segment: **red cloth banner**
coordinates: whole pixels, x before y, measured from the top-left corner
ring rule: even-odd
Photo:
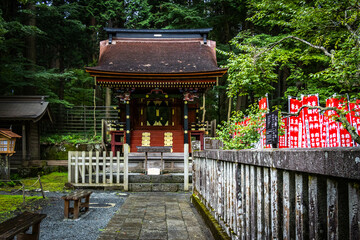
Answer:
[[[305,125],[306,132],[305,139],[306,143],[306,147],[317,148],[317,147],[321,147],[321,132],[320,117],[319,110],[317,109],[310,109],[306,108],[302,111],[304,112],[303,117],[303,121]],[[310,96],[307,96],[303,97],[303,105],[316,106],[318,106],[318,96],[314,95]]]
[[[330,147],[329,140],[329,120],[328,116],[324,115],[320,115],[321,133],[321,146],[324,147]]]
[[[259,100],[259,110],[268,110],[267,98],[265,97],[263,97],[263,98]],[[271,146],[270,145],[266,145],[266,130],[264,129],[261,133],[261,147],[264,148],[271,148]],[[263,115],[264,119],[265,119],[265,114]],[[264,125],[265,127],[265,122]]]
[[[360,134],[360,100],[356,100],[356,102],[355,103],[351,103],[349,104],[350,112],[350,121],[349,121],[354,128],[356,129],[358,134]],[[358,145],[357,143],[356,145]]]
[[[288,144],[290,148],[297,148],[302,147],[298,144],[300,144],[301,133],[299,132],[301,131],[299,123],[301,122],[301,117],[295,117],[293,116],[289,118],[288,126],[288,138],[289,144]],[[289,99],[289,113],[295,113],[299,110],[302,105],[302,102],[296,99]]]
[[[286,148],[290,147],[288,145],[287,137],[288,129],[288,118],[284,118],[282,119],[283,125],[280,127],[285,131],[284,135],[280,135],[279,138],[279,148]]]
[[[259,109],[262,110],[267,110],[268,109],[267,102],[267,98],[265,97],[261,99],[260,98],[259,105]]]
[[[332,116],[336,116],[338,114],[336,112],[332,110],[329,110],[325,112],[325,116],[328,117],[328,133],[329,143],[329,147],[339,147],[340,145],[340,135],[338,123],[332,118]],[[339,100],[335,98],[331,98],[326,100],[326,107],[338,107],[338,104]]]

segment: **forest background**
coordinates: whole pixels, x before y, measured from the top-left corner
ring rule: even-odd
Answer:
[[[14,0],[1,0],[0,5],[0,95],[48,95],[51,104],[60,104],[70,107],[76,105],[93,105],[93,79],[85,72],[84,67],[97,65],[99,42],[107,38],[104,27],[141,29],[213,28],[208,38],[217,41],[218,55],[218,64],[229,69],[228,74],[220,80],[219,85],[207,92],[207,105],[206,120],[215,119],[219,122],[227,118],[230,104],[231,109],[243,110],[269,92],[270,107],[277,105],[286,111],[288,96],[298,97],[304,94],[319,94],[321,103],[334,94],[348,94],[351,99],[360,98],[360,59],[359,54],[360,32],[360,3],[356,0],[232,0],[189,0],[185,1],[143,0],[56,0],[52,1]],[[96,105],[104,105],[105,88],[96,87]]]

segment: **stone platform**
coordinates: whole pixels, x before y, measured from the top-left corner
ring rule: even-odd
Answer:
[[[165,193],[160,192],[156,193],[132,193],[121,207],[115,214],[109,222],[105,229],[97,240],[132,239],[181,239],[202,240],[213,239],[210,231],[196,211],[190,201],[191,193]]]

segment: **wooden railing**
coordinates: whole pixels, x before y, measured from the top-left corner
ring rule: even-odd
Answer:
[[[68,156],[68,182],[76,186],[122,186],[126,192],[128,189],[128,151],[129,147],[126,143],[124,146],[124,152],[123,156],[120,156],[120,152],[116,152],[116,156],[111,152],[107,155],[105,151],[101,156],[98,152],[79,152],[69,151]]]
[[[336,149],[299,149],[277,150],[254,150],[232,151],[210,150],[193,153],[193,188],[194,194],[207,208],[229,236],[233,239],[360,239],[360,148],[338,148]]]

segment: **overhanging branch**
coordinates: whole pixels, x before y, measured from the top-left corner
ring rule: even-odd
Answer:
[[[323,51],[325,55],[330,57],[333,58],[333,54],[330,53],[325,47],[312,44],[309,42],[303,39],[293,36],[287,36],[274,43],[270,44],[267,48],[262,51],[258,53],[254,56],[254,64],[260,56],[264,53],[271,50],[272,49],[277,45],[284,41],[285,40],[290,38],[304,43],[313,48],[318,49]]]

